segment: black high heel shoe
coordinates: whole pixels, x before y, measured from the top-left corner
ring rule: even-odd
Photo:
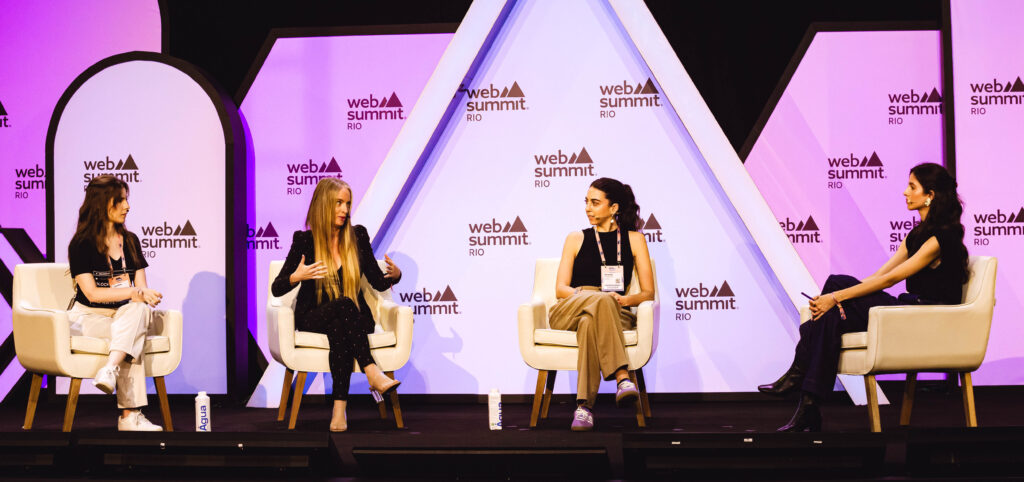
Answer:
[[[804,370],[794,361],[789,370],[773,383],[758,386],[758,390],[763,393],[779,397],[784,397],[798,389],[802,382],[804,377]]]
[[[799,404],[796,411],[788,423],[777,429],[778,432],[820,432],[822,427],[822,416],[818,405],[813,395],[807,392],[802,392]]]

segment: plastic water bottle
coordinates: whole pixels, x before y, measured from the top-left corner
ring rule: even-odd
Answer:
[[[499,390],[496,388],[492,388],[489,393],[488,398],[489,420],[489,426],[490,430],[502,430],[502,415],[501,396]]]
[[[195,407],[196,413],[195,430],[198,432],[211,432],[210,399],[205,391],[200,391],[198,395],[195,398]]]

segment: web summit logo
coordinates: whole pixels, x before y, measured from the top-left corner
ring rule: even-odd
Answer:
[[[39,191],[45,189],[45,170],[38,165],[38,162],[34,168],[30,168],[14,169],[15,176],[14,195],[14,199],[28,199],[32,191]]]
[[[424,288],[420,291],[399,293],[400,301],[404,304],[414,303],[413,310],[413,315],[434,315],[438,314],[449,315],[457,315],[462,313],[459,311],[458,300],[448,284],[442,294],[440,290],[433,293]]]
[[[328,161],[317,163],[311,159],[306,162],[292,163],[286,164],[288,174],[286,178],[286,195],[301,195],[303,186],[308,186],[315,187],[323,178],[342,178],[342,170],[334,157]]]
[[[139,168],[132,155],[129,153],[126,159],[120,159],[116,162],[111,160],[108,155],[104,160],[92,161],[82,161],[86,172],[83,175],[83,183],[85,188],[94,177],[106,174],[112,175],[126,182],[135,183],[140,182]]]
[[[505,111],[515,111],[528,110],[524,93],[516,80],[511,85],[499,89],[492,83],[487,87],[475,89],[469,89],[462,85],[457,91],[467,94],[468,100],[466,104],[466,118],[468,122],[482,121],[483,117],[482,112]]]
[[[990,238],[1004,238],[1024,235],[1024,207],[1021,207],[1015,214],[1011,209],[1007,214],[998,209],[994,212],[977,214],[973,214],[973,218],[975,223],[973,234],[975,238],[973,244],[983,246],[990,245]]]
[[[349,110],[347,113],[347,130],[357,130],[362,129],[363,125],[361,121],[392,120],[405,120],[404,116],[403,105],[394,91],[390,97],[384,96],[377,98],[371,94],[365,98],[359,98],[347,99]]]
[[[651,79],[647,78],[646,83],[638,83],[634,86],[629,80],[623,80],[621,84],[600,85],[599,118],[613,118],[617,115],[615,109],[632,108],[661,107],[660,94]]]
[[[248,250],[261,250],[280,249],[279,235],[270,221],[265,227],[259,227],[255,230],[247,224],[246,243]]]
[[[900,220],[890,220],[889,223],[890,231],[888,240],[889,244],[890,252],[896,252],[902,242],[910,231],[920,223],[920,219],[912,215],[910,219]]]
[[[1024,83],[1019,75],[1015,80],[1004,83],[995,78],[991,82],[981,83],[969,83],[971,93],[970,100],[970,115],[983,115],[987,113],[987,109],[1007,105],[1014,105],[1019,106],[1024,105]]]
[[[786,232],[787,236],[793,244],[809,244],[813,243],[820,244],[821,242],[819,227],[810,215],[806,221],[795,222],[786,217],[785,220],[779,221],[780,227]]]
[[[11,127],[9,122],[8,113],[0,101],[0,128],[7,128]]]
[[[191,222],[187,219],[184,225],[179,224],[173,227],[164,220],[163,225],[145,226],[140,227],[143,235],[140,241],[144,256],[148,258],[155,258],[157,254],[156,249],[194,249],[199,248],[197,234]]]
[[[517,216],[514,221],[502,223],[493,218],[489,221],[468,224],[470,235],[468,239],[469,251],[469,256],[481,256],[485,254],[484,246],[518,246],[529,245],[528,232],[521,218]]]
[[[889,125],[902,125],[905,116],[917,116],[938,115],[942,115],[942,97],[936,88],[932,88],[930,93],[926,94],[927,90],[919,92],[912,89],[908,92],[898,92],[888,94],[889,103],[888,112],[889,117],[888,122]]]
[[[677,299],[675,306],[676,311],[675,319],[682,321],[690,320],[693,311],[713,311],[736,310],[736,296],[726,280],[719,286],[705,287],[702,282],[695,287],[674,288]]]
[[[828,182],[827,186],[831,189],[843,189],[843,180],[849,181],[863,179],[886,179],[884,167],[877,153],[873,152],[870,156],[857,157],[851,152],[848,157],[827,157],[829,169],[827,173]]]
[[[652,213],[646,221],[640,220],[641,224],[639,228],[645,237],[648,243],[659,243],[664,242],[661,225]]]
[[[565,177],[594,177],[594,171],[593,160],[584,146],[578,153],[572,152],[568,155],[559,148],[556,153],[537,154],[533,156],[537,166],[534,170],[534,188],[545,188],[550,186],[550,179]]]

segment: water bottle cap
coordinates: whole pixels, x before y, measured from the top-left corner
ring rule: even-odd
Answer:
[[[202,397],[206,397],[207,395],[208,394],[204,391],[200,391],[198,394],[198,396]]]

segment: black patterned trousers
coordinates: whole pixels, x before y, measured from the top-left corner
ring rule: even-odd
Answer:
[[[297,322],[297,330],[321,333],[327,335],[329,346],[329,362],[333,383],[332,395],[335,400],[347,400],[354,359],[362,367],[375,363],[371,355],[367,335],[373,331],[373,320],[367,315],[362,314],[353,301],[345,296],[334,300],[322,303],[306,313]]]

